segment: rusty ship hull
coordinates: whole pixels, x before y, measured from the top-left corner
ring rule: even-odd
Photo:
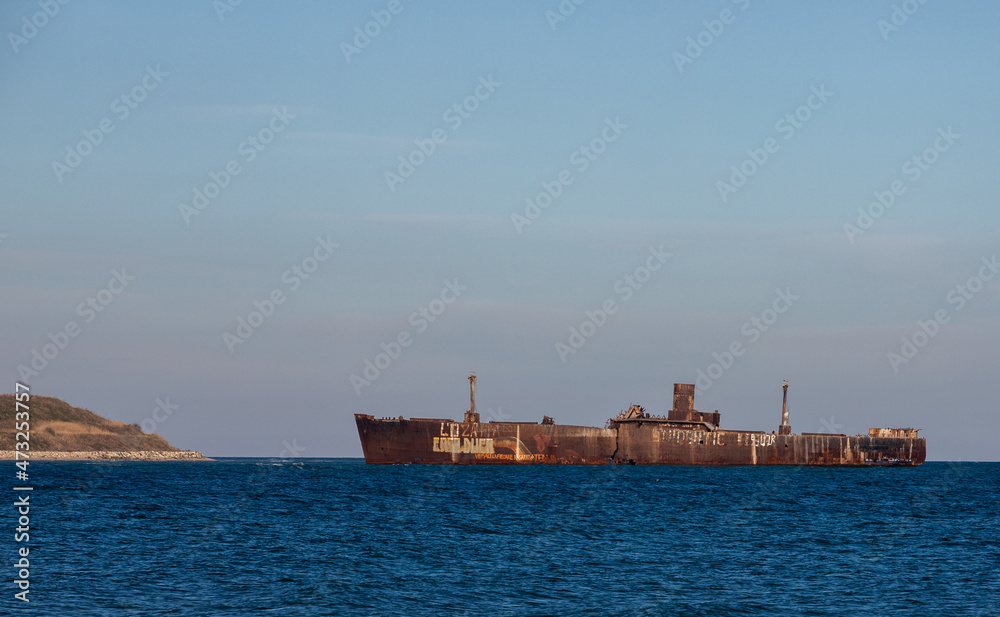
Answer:
[[[787,405],[783,404],[782,423],[775,432],[727,430],[719,426],[719,413],[702,413],[693,409],[694,385],[675,384],[674,407],[666,417],[651,416],[636,404],[609,421],[606,428],[555,424],[548,416],[541,422],[481,422],[475,412],[473,379],[472,409],[466,412],[465,421],[425,418],[378,418],[365,414],[354,414],[366,463],[375,464],[454,464],[475,465],[559,464],[582,465],[630,464],[645,465],[801,465],[830,466],[919,465],[926,459],[926,440],[916,436],[916,429],[870,429],[867,435],[852,435],[816,433],[792,434],[787,421]]]

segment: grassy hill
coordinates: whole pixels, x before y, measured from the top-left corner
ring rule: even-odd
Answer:
[[[57,398],[31,395],[29,403],[30,443],[30,452],[50,451],[55,452],[160,451],[173,452],[180,451],[158,435],[143,433],[139,426],[106,419],[88,410],[74,407]],[[15,441],[15,398],[13,394],[0,394],[0,450],[13,450]]]

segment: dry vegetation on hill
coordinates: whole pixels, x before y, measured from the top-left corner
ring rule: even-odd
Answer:
[[[179,451],[159,435],[143,433],[139,426],[106,419],[88,410],[74,407],[57,398],[40,396],[31,396],[28,402],[30,417],[30,451],[73,452],[140,451]],[[15,439],[15,399],[13,394],[0,394],[0,451],[13,450]]]

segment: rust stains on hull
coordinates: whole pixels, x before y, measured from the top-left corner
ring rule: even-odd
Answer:
[[[582,465],[635,464],[640,465],[809,465],[825,466],[920,465],[926,458],[926,439],[917,437],[916,429],[870,429],[868,435],[853,436],[815,433],[791,434],[785,403],[780,430],[772,432],[724,430],[719,424],[719,413],[702,413],[693,409],[694,385],[675,384],[674,407],[666,417],[650,415],[636,404],[608,422],[608,428],[559,425],[546,416],[542,423],[516,422],[480,422],[473,400],[464,422],[442,419],[410,418],[377,418],[368,414],[354,414],[367,464],[452,464],[475,465],[561,464]]]
[[[355,414],[366,462],[373,463],[506,464],[607,464],[616,452],[617,430],[549,424],[494,422],[486,423],[460,423],[447,420],[399,419],[376,419],[369,415]]]
[[[814,434],[800,435],[780,435],[752,431],[700,430],[664,426],[660,423],[629,423],[606,429],[580,426],[527,423],[462,423],[445,420],[399,419],[376,419],[371,415],[355,414],[366,463],[387,464],[423,463],[454,464],[563,464],[586,465],[615,464],[662,465],[920,465],[926,458],[926,439],[911,437],[881,437]]]

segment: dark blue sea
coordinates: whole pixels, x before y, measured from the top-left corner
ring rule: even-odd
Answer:
[[[806,615],[825,616],[1000,615],[1000,463],[930,463],[914,468],[870,468],[482,467],[370,466],[353,459],[232,459],[211,463],[95,463],[32,462],[30,542],[14,543],[15,512],[8,506],[3,550],[7,581],[0,613],[49,616],[438,615]],[[30,603],[15,600],[16,548],[30,547]]]

